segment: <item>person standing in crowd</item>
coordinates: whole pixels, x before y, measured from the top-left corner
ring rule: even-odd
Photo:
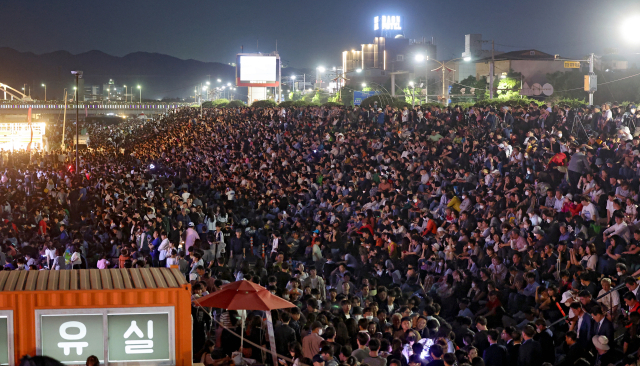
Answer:
[[[75,173],[74,154],[56,147],[62,140],[62,124],[46,128],[52,151],[11,151],[3,168],[0,190],[0,258],[6,259],[5,270],[39,269],[176,267],[193,282],[194,298],[236,279],[266,286],[269,293],[291,302],[296,308],[273,311],[273,326],[277,331],[276,352],[301,364],[320,366],[361,362],[374,366],[418,366],[447,364],[533,365],[604,360],[613,363],[622,360],[616,349],[636,347],[639,311],[640,237],[638,230],[640,139],[630,121],[638,121],[638,109],[612,107],[545,105],[530,100],[445,106],[418,105],[412,108],[383,100],[357,108],[346,106],[240,105],[224,108],[177,108],[149,121],[126,121],[111,127],[85,122],[92,149],[80,153],[79,171]],[[265,328],[261,313],[246,312],[251,327],[239,329],[239,318],[222,322],[258,340]],[[226,328],[215,341],[223,356],[240,350],[236,336]],[[205,345],[206,316],[194,317],[199,345]],[[198,347],[209,363],[219,350]],[[616,340],[616,329],[625,329],[622,340]],[[586,128],[572,128],[578,118]]]

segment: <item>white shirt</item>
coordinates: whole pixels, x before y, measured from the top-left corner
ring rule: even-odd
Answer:
[[[564,201],[564,196],[560,198],[557,198],[556,196],[556,200],[554,204],[554,210],[558,211],[556,212],[561,212]]]
[[[170,242],[168,238],[165,238],[161,243],[158,248],[159,254],[159,260],[165,260],[170,254],[169,252],[168,254],[168,249],[170,246]]]
[[[167,258],[166,259],[166,267],[169,268],[173,265],[178,265],[178,260],[177,256],[176,258],[169,257]]]
[[[596,214],[596,210],[594,205],[590,201],[590,203],[582,208],[581,215],[584,215],[585,218],[589,220],[593,220],[597,217]]]
[[[607,292],[603,288],[598,294],[598,298],[597,302],[607,307],[607,309],[611,309],[619,305],[620,303],[620,299],[619,294],[617,290],[615,290],[605,296],[601,298],[599,298]]]
[[[577,325],[575,329],[573,330],[577,333],[577,337],[578,339],[580,334],[579,330],[581,326],[584,317],[584,313],[579,317]]]

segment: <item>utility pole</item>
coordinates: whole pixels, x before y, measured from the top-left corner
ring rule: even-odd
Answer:
[[[428,103],[428,74],[429,70],[428,66],[429,56],[427,55],[425,62],[425,104]]]
[[[445,94],[445,65],[443,62],[442,67],[442,88],[443,104],[446,105],[447,105],[447,100]]]
[[[490,99],[493,99],[494,93],[494,65],[495,61],[494,52],[494,40],[492,40],[492,59],[490,65],[490,69],[489,73],[490,73],[489,77],[490,79],[489,83],[490,93]]]
[[[590,78],[593,74],[594,76],[594,53],[591,53],[590,57],[589,66],[589,74]],[[589,105],[593,106],[593,96],[594,92],[592,90],[594,89],[591,88],[589,95]]]
[[[78,158],[78,154],[79,132],[79,111],[78,107],[79,100],[78,102],[79,90],[78,91],[79,83],[79,78],[82,77],[83,73],[82,71],[72,71],[76,78],[76,87],[75,91],[76,107],[76,132],[75,155],[75,166],[76,164],[75,175],[79,174],[78,167],[79,169]]]

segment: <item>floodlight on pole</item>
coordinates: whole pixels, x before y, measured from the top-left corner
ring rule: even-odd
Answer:
[[[621,25],[621,31],[624,38],[630,43],[640,43],[640,15],[636,15],[629,18],[624,21]]]
[[[318,69],[318,71],[322,73],[326,71],[325,67],[321,66],[320,66],[316,69]]]
[[[79,78],[82,78],[83,74],[83,71],[71,71],[71,74],[75,76],[76,85],[74,88],[75,92],[76,110],[76,131],[75,154],[75,174],[79,174],[78,168],[79,168],[78,150],[79,138],[79,102],[78,98],[79,90],[78,92],[79,84]]]
[[[420,54],[417,54],[415,57],[415,61],[420,62],[424,61],[425,58],[424,55]]]
[[[462,59],[466,62],[467,62],[471,61],[471,57],[469,56],[465,57]]]

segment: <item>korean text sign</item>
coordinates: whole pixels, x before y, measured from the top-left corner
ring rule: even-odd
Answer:
[[[103,364],[105,358],[108,363],[125,363],[129,362],[142,363],[147,362],[160,365],[175,365],[174,350],[174,316],[172,307],[161,307],[157,308],[133,308],[121,309],[117,308],[76,310],[36,310],[37,327],[36,331],[39,354],[53,357],[66,364],[84,364],[89,355],[96,355]]]

